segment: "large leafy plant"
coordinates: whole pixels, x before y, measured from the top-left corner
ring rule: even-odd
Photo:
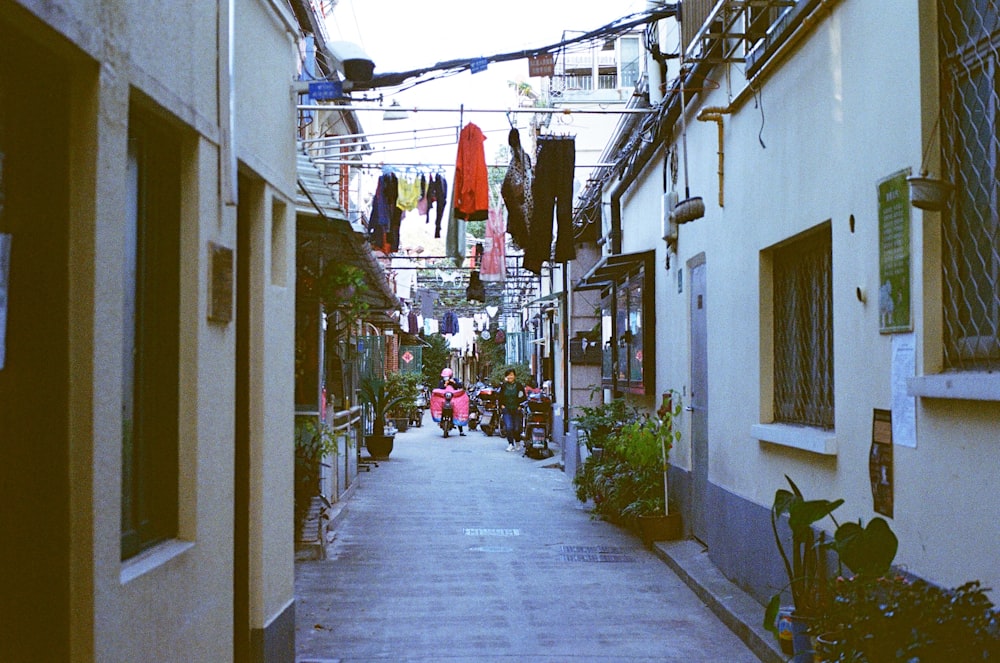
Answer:
[[[386,415],[396,406],[407,398],[403,395],[394,395],[383,378],[379,377],[367,377],[362,379],[359,388],[361,401],[369,405],[372,409],[372,434],[376,436],[383,436],[385,432]]]

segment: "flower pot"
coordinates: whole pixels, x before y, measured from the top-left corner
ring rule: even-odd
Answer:
[[[667,515],[639,515],[638,520],[640,535],[645,545],[650,545],[655,541],[678,540],[681,536],[683,531],[680,513],[672,513]]]
[[[367,435],[365,438],[365,445],[368,452],[371,457],[377,459],[384,459],[389,457],[393,449],[394,436],[390,435]]]
[[[940,211],[946,207],[954,187],[950,182],[922,175],[908,177],[907,181],[910,186],[910,201],[912,205],[918,208],[930,211]]]

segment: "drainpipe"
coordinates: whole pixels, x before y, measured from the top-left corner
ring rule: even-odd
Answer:
[[[719,186],[718,203],[720,207],[724,207],[724,170],[723,115],[728,114],[732,112],[732,106],[725,107],[706,107],[701,110],[697,116],[698,121],[709,122],[713,121],[717,123],[718,135],[718,166]]]

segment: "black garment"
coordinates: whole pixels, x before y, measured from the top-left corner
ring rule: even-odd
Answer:
[[[469,284],[466,289],[466,296],[468,301],[474,301],[485,302],[485,287],[480,278],[479,271],[477,270],[470,271],[470,277]]]
[[[447,180],[440,174],[436,174],[433,178],[428,181],[426,197],[428,204],[428,209],[426,219],[426,223],[430,223],[430,204],[434,203],[436,210],[435,233],[434,238],[440,238],[441,232],[441,225],[447,203]]]
[[[507,231],[516,247],[523,249],[527,247],[530,239],[529,228],[533,206],[532,195],[533,174],[530,159],[521,144],[518,130],[511,128],[508,141],[512,151],[511,160],[501,188],[501,194],[507,210]]]
[[[564,262],[576,258],[572,224],[573,184],[575,161],[575,140],[571,137],[541,137],[540,141],[532,190],[533,210],[530,226],[530,241],[526,247],[523,264],[524,268],[536,274],[540,274],[542,263],[550,258],[553,234],[553,205],[558,226],[555,253],[555,262]]]

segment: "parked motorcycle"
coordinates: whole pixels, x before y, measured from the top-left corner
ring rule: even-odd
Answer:
[[[479,391],[478,396],[481,411],[479,424],[484,433],[491,437],[497,431],[502,429],[502,418],[500,412],[500,408],[499,393],[491,388],[484,388]]]
[[[472,430],[476,430],[480,422],[479,397],[474,396],[469,399],[468,429]]]
[[[525,455],[531,458],[542,459],[551,457],[553,453],[549,447],[549,442],[551,438],[552,414],[552,401],[547,395],[540,393],[535,393],[522,403],[523,424],[522,428],[524,441]]]

